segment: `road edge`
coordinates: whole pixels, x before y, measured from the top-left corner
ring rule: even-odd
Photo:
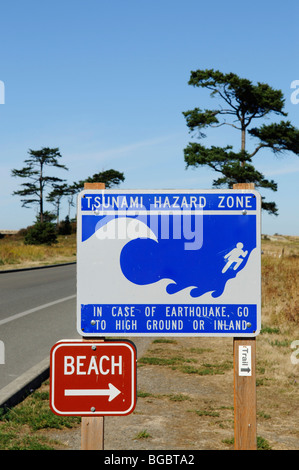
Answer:
[[[10,383],[0,390],[0,408],[13,407],[21,401],[30,393],[34,390],[40,387],[45,380],[49,378],[50,374],[50,358],[46,358],[36,365],[31,368],[16,379]]]
[[[50,374],[50,358],[47,358],[34,366],[7,385],[0,390],[0,408],[11,407],[15,406],[34,390],[40,387],[43,382],[49,378]],[[76,261],[59,264],[49,265],[16,269],[4,270],[0,271],[0,273],[9,273],[21,271],[50,268],[76,264]],[[0,372],[1,370],[1,364],[0,366]]]
[[[52,268],[69,265],[76,264],[76,261],[72,261],[74,262],[68,262],[60,264],[46,265],[30,267],[22,268],[10,269],[4,270],[0,270],[0,274],[3,273],[7,273],[23,271],[35,270],[39,269]]]

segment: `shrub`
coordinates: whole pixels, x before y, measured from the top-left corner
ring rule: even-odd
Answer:
[[[29,227],[26,234],[24,238],[24,243],[27,245],[37,245],[44,244],[49,245],[57,243],[57,236],[56,232],[55,227],[52,223],[48,222],[36,222],[33,226]]]
[[[66,216],[65,220],[60,223],[58,229],[58,233],[61,235],[68,235],[72,234],[72,226],[71,224],[68,216]]]

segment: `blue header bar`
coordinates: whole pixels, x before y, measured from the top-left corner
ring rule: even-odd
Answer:
[[[142,193],[124,192],[114,193],[104,190],[100,193],[91,193],[85,192],[81,198],[81,210],[90,212],[99,211],[117,211],[121,210],[125,211],[130,210],[141,211],[139,210],[151,211],[155,210],[162,211],[183,211],[187,210],[218,211],[236,211],[241,210],[251,211],[257,209],[257,199],[255,193],[249,193],[235,191],[231,192],[220,192],[210,193],[206,192],[190,193],[166,193],[162,192]]]

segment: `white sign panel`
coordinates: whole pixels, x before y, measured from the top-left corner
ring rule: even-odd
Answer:
[[[77,250],[77,329],[82,336],[142,336],[146,335],[217,336],[256,336],[260,329],[260,284],[261,280],[260,213],[261,202],[259,193],[253,190],[196,190],[190,191],[142,190],[83,190],[78,197]]]

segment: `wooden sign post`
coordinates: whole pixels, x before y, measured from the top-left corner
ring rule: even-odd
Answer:
[[[100,416],[96,417],[81,417],[81,450],[104,450],[104,416]],[[84,189],[105,189],[105,183],[84,183]],[[93,341],[89,337],[87,338],[83,338],[84,340]],[[97,341],[101,340],[97,337]],[[104,341],[104,338],[101,339]]]
[[[256,342],[254,337],[242,338],[234,337],[233,342],[234,370],[234,446],[235,450],[257,450],[256,401]],[[254,183],[234,184],[233,189],[254,189]],[[243,356],[246,363],[242,364]]]

